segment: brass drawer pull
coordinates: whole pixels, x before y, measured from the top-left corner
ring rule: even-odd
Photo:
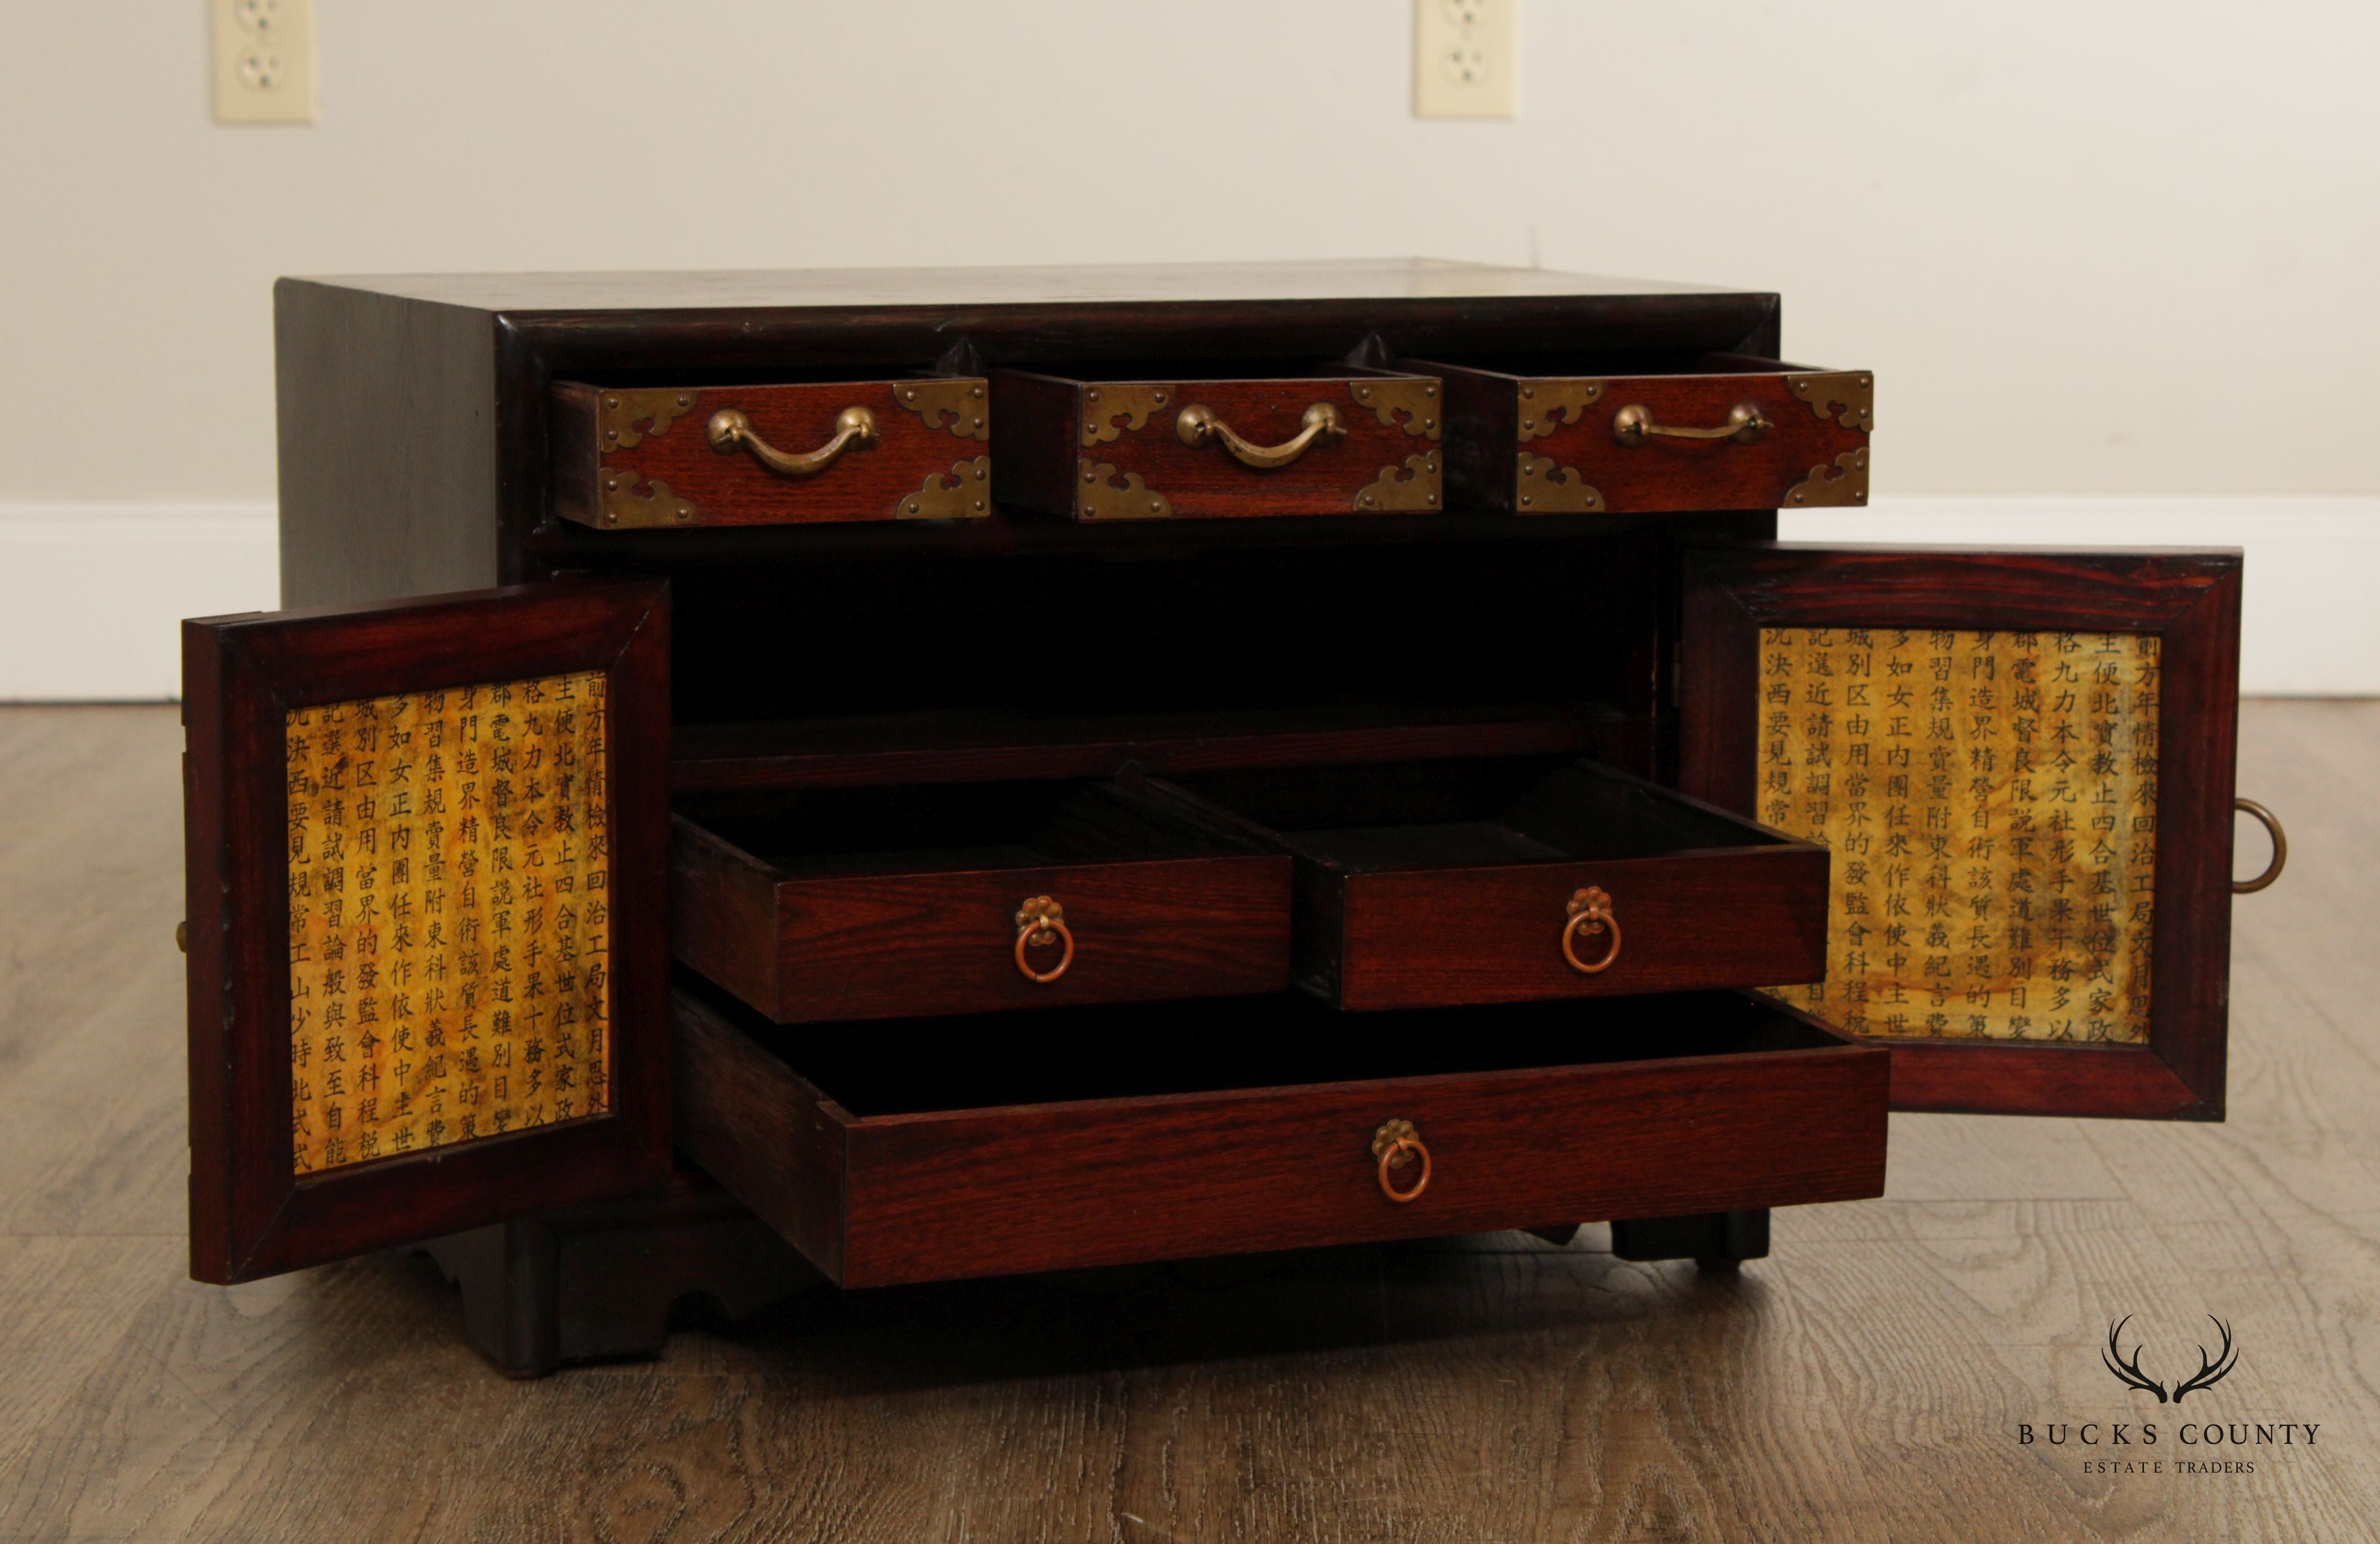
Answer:
[[[1308,407],[1303,415],[1301,431],[1291,439],[1272,447],[1255,444],[1239,436],[1206,405],[1196,404],[1184,407],[1177,419],[1177,434],[1184,444],[1196,448],[1218,442],[1237,462],[1258,470],[1278,469],[1293,463],[1316,443],[1331,443],[1345,436],[1345,424],[1336,407],[1328,402],[1317,402]]]
[[[1377,1177],[1380,1190],[1392,1203],[1408,1203],[1418,1198],[1429,1185],[1432,1174],[1432,1162],[1429,1151],[1412,1122],[1400,1118],[1384,1122],[1376,1131],[1370,1148],[1378,1161]],[[1390,1173],[1409,1166],[1416,1155],[1420,1162],[1420,1173],[1408,1189],[1399,1189]]]
[[[714,450],[725,456],[744,448],[768,470],[788,477],[810,477],[824,471],[851,448],[871,446],[880,433],[876,418],[866,407],[853,406],[837,414],[834,435],[818,449],[805,455],[790,455],[771,447],[753,431],[747,416],[738,409],[722,409],[712,416],[707,426],[707,440]]]
[[[1650,410],[1640,404],[1621,407],[1612,420],[1612,434],[1621,445],[1633,448],[1644,444],[1653,436],[1692,440],[1730,440],[1743,444],[1755,443],[1772,425],[1755,404],[1742,403],[1733,407],[1725,424],[1715,428],[1699,429],[1667,426],[1654,423]]]
[[[1013,954],[1018,969],[1028,980],[1040,984],[1051,983],[1066,973],[1075,955],[1075,943],[1064,921],[1062,906],[1047,895],[1029,897],[1014,916],[1018,931]],[[1045,947],[1054,942],[1062,942],[1062,952],[1057,964],[1047,972],[1037,972],[1026,955],[1028,945]]]
[[[2280,875],[2288,859],[2288,845],[2283,829],[2276,815],[2258,802],[2241,797],[2234,797],[2235,811],[2248,814],[2265,826],[2271,840],[2273,851],[2271,859],[2263,873],[2248,881],[2233,881],[2231,888],[2235,894],[2252,894],[2268,888]]]
[[[1582,974],[1592,975],[1603,972],[1615,963],[1621,949],[1621,936],[1609,896],[1598,887],[1589,886],[1576,891],[1567,903],[1568,920],[1560,937],[1561,952],[1570,967]],[[1581,933],[1597,934],[1608,929],[1611,936],[1609,947],[1597,962],[1583,961],[1575,951],[1575,941]]]

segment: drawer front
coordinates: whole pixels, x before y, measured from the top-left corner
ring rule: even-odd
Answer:
[[[1450,404],[1449,495],[1458,506],[1485,506],[1519,514],[1623,513],[1864,505],[1868,493],[1874,377],[1866,371],[1755,371],[1585,379],[1517,376],[1443,367]]]
[[[1813,846],[1782,846],[1612,861],[1350,874],[1339,879],[1338,916],[1309,915],[1298,976],[1350,1009],[1381,1009],[1794,984],[1824,977],[1829,854]],[[1598,891],[1606,917],[1589,910]]]
[[[555,496],[558,514],[604,530],[983,517],[990,512],[989,383],[978,377],[697,388],[616,389],[562,383],[554,390]]]
[[[1882,1193],[1887,1054],[1819,1038],[1817,1048],[1016,1106],[870,1118],[855,1117],[722,1018],[681,997],[674,1028],[680,1138],[698,1160],[844,1285],[859,1286],[1597,1221],[1861,1198]]]
[[[1289,974],[1289,859],[1274,855],[1241,855],[964,871],[782,880],[771,884],[739,884],[680,824],[676,848],[674,923],[676,955],[779,1023],[964,1013],[1011,1008],[1264,992],[1285,989]],[[1020,925],[1022,908],[1040,897],[1059,908],[1046,927]]]
[[[1397,377],[1096,383],[995,371],[992,387],[1002,423],[1001,468],[994,484],[999,499],[1083,520],[1436,513],[1444,506],[1439,385],[1435,380]]]

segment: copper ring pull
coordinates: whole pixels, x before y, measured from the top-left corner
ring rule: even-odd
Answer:
[[[1636,403],[1621,407],[1612,420],[1612,435],[1621,445],[1634,448],[1642,445],[1652,436],[1693,440],[1730,440],[1747,444],[1760,440],[1772,425],[1755,404],[1741,403],[1732,407],[1726,423],[1716,428],[1695,429],[1655,424],[1649,408]]]
[[[2252,894],[2267,888],[2281,875],[2288,858],[2288,845],[2283,829],[2276,815],[2258,802],[2242,797],[2234,797],[2235,811],[2246,813],[2260,822],[2266,830],[2271,840],[2273,851],[2271,859],[2264,871],[2252,879],[2245,881],[2233,881],[2231,887],[2235,894]]]
[[[1238,435],[1208,407],[1197,403],[1183,408],[1176,421],[1177,434],[1184,444],[1196,448],[1218,442],[1239,463],[1264,471],[1289,466],[1317,443],[1329,444],[1345,436],[1345,423],[1335,405],[1317,401],[1304,411],[1301,432],[1278,445],[1256,445]]]
[[[1075,941],[1063,919],[1062,906],[1045,894],[1027,899],[1014,917],[1018,930],[1013,954],[1018,969],[1029,980],[1041,985],[1053,982],[1065,974],[1075,957]],[[1062,942],[1062,952],[1057,965],[1046,972],[1037,972],[1027,959],[1027,946],[1047,946],[1054,942]]]
[[[1621,936],[1609,896],[1598,887],[1589,886],[1576,891],[1567,903],[1568,920],[1561,935],[1561,950],[1566,962],[1573,970],[1585,975],[1598,974],[1610,967],[1621,954]],[[1575,951],[1575,941],[1582,932],[1591,934],[1603,932],[1608,927],[1611,942],[1598,961],[1584,962]]]
[[[1402,1204],[1415,1200],[1428,1186],[1432,1174],[1431,1154],[1412,1122],[1401,1118],[1386,1121],[1376,1131],[1370,1147],[1378,1161],[1377,1177],[1380,1190],[1390,1201]],[[1420,1173],[1409,1188],[1400,1190],[1391,1177],[1391,1171],[1405,1168],[1417,1154],[1420,1161]]]
[[[865,407],[855,406],[844,408],[835,417],[833,435],[818,449],[804,455],[791,455],[771,446],[753,431],[746,414],[731,407],[713,414],[707,426],[707,441],[717,453],[729,456],[743,448],[769,470],[788,477],[810,477],[824,471],[853,446],[867,447],[877,440],[879,430],[875,415]]]

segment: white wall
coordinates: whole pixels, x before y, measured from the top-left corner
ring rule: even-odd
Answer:
[[[1914,495],[1992,495],[1961,518],[2041,520],[2075,540],[2104,540],[2086,495],[2237,496],[2235,538],[2345,536],[2335,567],[2380,568],[2368,517],[2380,511],[2364,362],[2380,338],[2380,9],[2366,0],[1997,0],[1991,5],[1529,0],[1518,122],[1416,122],[1407,114],[1410,13],[1403,0],[1210,0],[1194,8],[1116,0],[742,0],[668,5],[612,0],[319,0],[322,122],[312,127],[218,127],[209,121],[203,5],[78,6],[6,0],[12,69],[0,108],[0,417],[1,696],[162,690],[171,663],[79,670],[26,646],[41,606],[71,607],[98,638],[171,638],[148,605],[206,611],[270,602],[271,573],[243,567],[223,510],[273,496],[269,284],[277,274],[465,269],[1090,261],[1424,253],[1780,288],[1792,357],[1879,371],[1878,511]],[[132,599],[103,588],[91,541],[149,554],[159,578]],[[2268,689],[2380,689],[2380,661],[2327,679],[2268,677]],[[2261,610],[2302,621],[2312,602],[2292,593]],[[2137,504],[2105,507],[2127,533],[2144,521]]]

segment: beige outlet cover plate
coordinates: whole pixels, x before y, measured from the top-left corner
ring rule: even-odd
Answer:
[[[1518,0],[1415,0],[1414,112],[1420,117],[1513,118],[1517,112]]]
[[[316,72],[313,6],[310,0],[210,0],[214,119],[223,123],[311,123],[316,117]]]

